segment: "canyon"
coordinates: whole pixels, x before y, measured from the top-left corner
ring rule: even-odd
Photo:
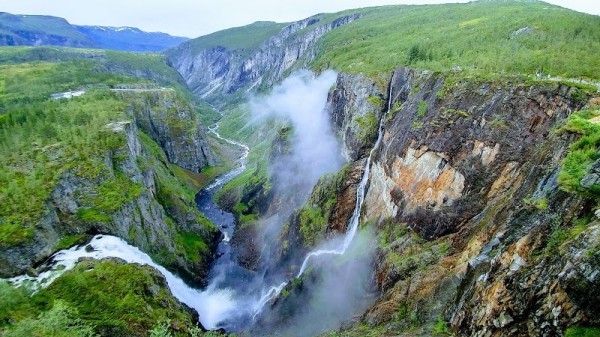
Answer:
[[[532,60],[536,73],[517,55],[509,61],[489,61],[483,51],[473,60],[469,51],[448,51],[426,40],[412,41],[398,54],[385,49],[394,42],[388,26],[417,16],[422,24],[439,9],[450,17],[447,34],[458,28],[462,37],[475,26],[493,36],[490,20],[470,17],[486,13],[513,12],[541,25],[534,12],[550,6],[542,2],[480,2],[458,5],[376,8],[318,15],[288,24],[262,22],[183,42],[152,62],[152,67],[132,67],[132,61],[108,61],[109,55],[67,51],[58,62],[94,62],[94,73],[114,73],[144,80],[138,83],[85,84],[66,89],[86,91],[73,102],[109,97],[120,102],[123,112],[102,125],[107,145],[93,155],[98,170],[82,165],[64,167],[43,203],[41,216],[23,223],[35,229],[27,239],[0,241],[0,276],[18,284],[29,282],[44,284],[32,298],[72,301],[61,289],[71,278],[124,268],[144,279],[142,294],[160,294],[165,301],[156,304],[148,295],[138,301],[167,314],[168,323],[148,320],[131,326],[102,321],[97,333],[143,335],[159,330],[187,337],[200,325],[204,335],[275,336],[572,336],[597,333],[600,322],[596,299],[600,298],[600,223],[598,211],[600,172],[598,152],[600,101],[594,73],[553,61],[556,51],[540,26],[511,23],[494,43],[513,50],[537,47],[549,56]],[[598,19],[555,8],[547,14],[597,23]],[[40,146],[45,156],[57,156],[62,142]],[[251,41],[246,29],[262,39],[234,45],[236,33]],[[33,47],[30,59],[52,63],[54,56],[37,55]],[[589,69],[594,60],[582,57],[580,63]],[[0,316],[0,329],[13,323]],[[14,159],[6,166],[21,172]],[[102,198],[105,194],[120,201],[114,204]],[[58,274],[48,281],[48,269]],[[68,104],[65,97],[52,104]]]

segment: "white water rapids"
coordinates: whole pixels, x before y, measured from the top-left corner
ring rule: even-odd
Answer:
[[[137,248],[128,244],[122,239],[107,235],[96,235],[89,244],[94,250],[86,249],[86,245],[73,247],[67,250],[62,250],[52,256],[52,268],[36,277],[20,276],[7,280],[17,286],[27,284],[45,287],[66,271],[72,269],[80,258],[92,258],[96,259],[111,258],[120,258],[129,263],[136,263],[151,266],[156,269],[164,276],[173,295],[181,302],[196,310],[202,318],[202,323],[208,327],[215,326],[223,315],[235,308],[236,303],[231,300],[230,294],[224,291],[213,291],[208,290],[202,291],[194,289],[185,284],[181,279],[153,261],[148,255]]]

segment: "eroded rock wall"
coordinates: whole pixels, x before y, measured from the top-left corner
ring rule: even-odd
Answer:
[[[363,220],[377,223],[380,245],[375,271],[381,297],[363,318],[364,322],[382,330],[399,332],[411,329],[424,336],[432,334],[434,323],[444,319],[455,333],[468,336],[562,335],[567,327],[575,325],[597,324],[598,314],[581,291],[587,289],[593,293],[599,279],[593,271],[599,269],[597,227],[594,221],[580,228],[580,232],[563,238],[559,247],[554,247],[557,233],[569,231],[575,221],[591,214],[591,205],[585,198],[562,191],[556,181],[561,162],[574,138],[573,134],[557,132],[570,114],[583,106],[576,97],[578,88],[554,82],[523,83],[517,79],[488,80],[447,78],[438,74],[401,68],[395,71],[390,81],[388,111],[378,115],[385,119],[382,143],[373,160],[369,187],[363,210]],[[363,113],[348,78],[361,78],[354,75],[342,75],[332,96],[338,105],[333,121],[352,120],[351,115]],[[350,128],[337,121],[337,129],[342,134]],[[357,148],[351,137],[345,137],[346,146]],[[374,94],[364,92],[363,98]],[[369,152],[356,151],[364,156]],[[344,100],[335,97],[353,97]]]

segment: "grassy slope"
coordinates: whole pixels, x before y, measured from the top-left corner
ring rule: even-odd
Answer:
[[[256,22],[246,26],[232,28],[206,35],[190,41],[190,43],[194,52],[219,46],[238,51],[241,53],[248,52],[258,47],[263,42],[280,31],[284,27],[288,24],[284,23],[265,22]]]
[[[176,336],[202,336],[201,332],[193,335],[193,318],[190,312],[185,310],[168,291],[161,276],[149,267],[136,264],[126,264],[108,260],[99,261],[89,260],[78,264],[73,270],[67,272],[51,285],[32,296],[22,288],[16,289],[0,280],[0,300],[4,304],[0,309],[0,334],[11,336],[148,336],[148,330],[168,322],[178,330],[168,329]],[[56,313],[57,308],[64,308],[63,312]]]
[[[122,136],[103,127],[112,121],[124,118],[124,103],[116,99],[105,89],[98,89],[79,98],[68,100],[49,100],[49,94],[79,88],[83,83],[88,84],[98,80],[102,83],[119,82],[125,79],[119,75],[95,74],[90,71],[88,62],[70,62],[62,64],[41,63],[1,66],[0,79],[0,169],[0,245],[8,245],[25,240],[31,235],[35,222],[44,212],[46,201],[61,174],[67,170],[72,170],[77,174],[88,177],[96,177],[102,162],[102,154],[108,150],[123,145],[125,140]]]
[[[600,60],[597,56],[600,52],[600,17],[579,13],[541,2],[481,1],[476,3],[417,6],[391,6],[354,10],[365,14],[361,19],[333,31],[322,38],[320,51],[312,66],[317,69],[333,68],[341,71],[357,73],[362,72],[372,76],[389,71],[400,65],[405,65],[438,71],[446,71],[457,65],[466,68],[475,68],[486,72],[533,73],[540,72],[554,76],[600,78]],[[524,27],[533,27],[532,31],[511,38],[511,34]]]

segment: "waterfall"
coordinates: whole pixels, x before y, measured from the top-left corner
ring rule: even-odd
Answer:
[[[361,211],[366,192],[366,188],[369,181],[370,167],[373,154],[375,153],[381,142],[383,130],[384,118],[382,118],[379,127],[377,140],[374,146],[371,150],[365,166],[365,170],[362,177],[356,192],[356,204],[351,218],[348,225],[348,229],[341,245],[336,249],[323,249],[310,252],[305,258],[299,271],[296,278],[299,278],[305,271],[311,258],[323,255],[343,255],[346,251],[353,239],[357,231],[360,220]]]
[[[383,137],[383,127],[385,120],[385,113],[380,120],[378,131],[378,136],[376,142],[370,152],[366,163],[364,172],[356,192],[356,204],[348,224],[348,229],[341,245],[335,249],[320,249],[309,253],[305,258],[299,271],[296,276],[297,279],[302,276],[308,266],[309,261],[313,258],[323,255],[343,255],[350,245],[356,234],[360,220],[361,211],[363,205],[370,174],[370,168],[373,156],[379,147]],[[272,286],[263,294],[259,301],[253,316],[254,320],[258,316],[266,304],[277,296],[288,283],[284,282],[278,286]],[[392,100],[392,82],[390,82],[387,109],[386,114],[391,110]]]

